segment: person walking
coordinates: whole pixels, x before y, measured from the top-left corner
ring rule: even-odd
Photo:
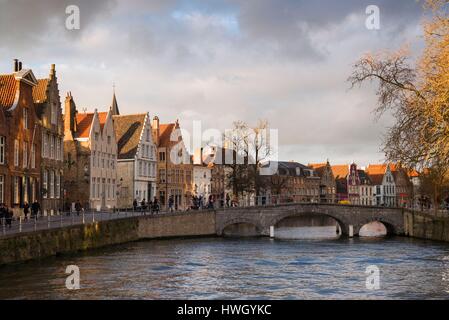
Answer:
[[[144,199],[143,197],[143,200],[141,202],[141,211],[145,211],[146,207],[145,197]]]
[[[28,220],[28,216],[30,208],[29,204],[27,203],[29,202],[25,202],[23,208],[24,218],[26,222]]]
[[[138,203],[136,199],[134,199],[133,202],[133,211],[136,211],[137,209]]]
[[[12,226],[12,224],[13,212],[9,210],[7,206],[5,206],[5,221],[6,225],[10,230]]]
[[[38,214],[40,210],[40,205],[36,199],[32,204],[31,209],[31,218],[33,219],[37,219]]]
[[[226,207],[228,207],[229,209],[230,205],[230,198],[229,193],[226,193]]]
[[[3,226],[5,223],[5,205],[4,203],[0,203],[0,226]]]
[[[174,198],[172,194],[169,198],[169,212],[173,212],[174,210]]]
[[[75,203],[75,210],[77,214],[77,216],[79,216],[82,209],[83,208],[79,200]]]
[[[158,213],[159,213],[159,205],[157,197],[154,197],[153,204],[153,212]]]

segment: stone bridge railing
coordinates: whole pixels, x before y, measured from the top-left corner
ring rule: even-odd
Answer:
[[[383,223],[387,229],[388,234],[400,235],[404,234],[404,210],[401,208],[394,208],[331,204],[290,204],[267,206],[249,207],[220,209],[216,211],[216,229],[217,235],[222,235],[225,228],[234,224],[247,224],[255,226],[257,231],[261,235],[270,235],[270,227],[275,226],[284,219],[291,217],[298,217],[312,214],[328,216],[336,220],[339,224],[343,234],[349,236],[358,235],[360,229],[366,224],[375,221]]]

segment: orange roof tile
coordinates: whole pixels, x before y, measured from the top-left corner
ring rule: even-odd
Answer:
[[[367,166],[366,172],[370,175],[384,175],[386,171],[387,165],[385,164],[371,164]],[[390,168],[391,170],[391,165]]]
[[[77,137],[80,138],[85,138],[89,137],[90,130],[94,116],[94,113],[83,113],[81,114],[77,114],[76,116],[77,132]],[[98,114],[100,125],[101,130],[103,130],[104,124],[106,123],[106,119],[108,114],[108,112],[98,112]]]
[[[38,83],[37,85],[33,87],[33,99],[35,103],[42,103],[46,101],[47,99],[47,90],[48,84],[50,80],[48,79],[38,79]]]
[[[159,141],[159,145],[165,147],[169,145],[171,141],[170,142],[170,137],[172,132],[176,126],[176,124],[174,123],[170,123],[168,124],[161,124],[159,128],[160,132]]]
[[[326,166],[328,164],[324,163],[311,163],[313,164],[309,164],[307,165],[313,169],[318,169]]]
[[[89,134],[93,118],[94,118],[94,113],[82,113],[76,115],[76,117],[77,137],[82,138],[84,138],[89,137]]]
[[[346,178],[349,173],[349,165],[333,165],[332,167],[331,165],[333,176],[334,174],[335,179],[337,179]]]
[[[6,75],[0,75],[0,105],[7,108],[12,106],[14,102],[16,94],[18,82],[15,78],[13,74],[10,74]]]

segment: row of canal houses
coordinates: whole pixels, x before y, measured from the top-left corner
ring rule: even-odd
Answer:
[[[89,113],[79,111],[71,92],[66,94],[63,107],[61,103],[55,64],[51,65],[48,77],[37,79],[31,69],[24,69],[20,61],[14,59],[13,72],[0,75],[0,203],[5,203],[18,215],[25,203],[40,202],[43,215],[53,215],[62,210],[70,210],[78,200],[84,208],[96,209],[129,208],[134,200],[147,202],[156,198],[164,208],[172,197],[176,209],[188,209],[192,195],[201,196],[206,200],[212,195],[217,203],[223,203],[227,196],[242,203],[242,199],[234,199],[227,180],[227,167],[217,160],[217,154],[225,155],[228,150],[201,150],[200,161],[192,161],[196,155],[189,155],[180,133],[180,125],[178,120],[172,123],[162,124],[157,116],[150,117],[150,113],[132,114],[121,114],[114,91],[111,106]],[[278,161],[276,173],[263,177],[263,196],[281,195],[291,201],[326,202],[345,202],[358,205],[411,206],[413,202],[413,183],[417,181],[417,174],[411,175],[405,170],[395,165],[370,165],[366,168],[358,168],[356,164],[331,166],[329,162],[305,165],[295,162]],[[202,158],[214,158],[212,162]],[[252,203],[247,198],[244,203]]]
[[[293,161],[287,162],[279,161],[277,165],[278,169],[272,176],[264,177],[265,183],[264,196],[280,197],[282,201],[334,203],[340,203],[369,206],[392,206],[411,207],[415,205],[419,186],[418,174],[404,169],[397,165],[391,164],[372,164],[365,168],[358,168],[357,164],[330,165],[329,161],[322,163],[314,163],[306,165]]]
[[[160,124],[157,115],[151,119],[149,113],[125,115],[120,114],[115,92],[110,106],[100,111],[96,109],[93,113],[79,112],[72,92],[66,94],[63,107],[61,103],[55,64],[51,65],[48,76],[38,80],[31,69],[22,68],[22,63],[15,58],[12,73],[0,74],[0,201],[12,209],[15,215],[20,215],[24,204],[39,201],[43,215],[54,215],[63,210],[70,210],[78,200],[84,208],[97,209],[108,209],[130,207],[134,200],[148,202],[156,197],[164,206],[172,194],[176,205],[180,209],[186,208],[194,188],[194,167],[190,162],[190,157],[183,143],[179,122]],[[170,161],[174,150],[177,155],[176,161]]]

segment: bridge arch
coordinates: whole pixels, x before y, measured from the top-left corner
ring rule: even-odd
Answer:
[[[244,224],[249,225],[255,227],[255,232],[256,230],[257,235],[262,235],[264,229],[260,222],[253,219],[243,218],[245,217],[238,217],[240,218],[236,218],[228,220],[217,232],[218,235],[224,235],[225,230],[229,227],[236,225],[240,225]]]
[[[357,234],[359,233],[360,229],[370,223],[374,222],[378,222],[382,224],[386,229],[388,237],[390,235],[394,235],[398,233],[398,229],[395,224],[395,222],[387,218],[383,217],[373,217],[375,218],[370,218],[362,220],[357,226]]]
[[[302,211],[297,209],[297,210],[292,211],[279,214],[269,221],[269,226],[275,226],[279,224],[283,220],[288,218],[297,217],[305,217],[311,215],[320,215],[332,218],[339,224],[343,234],[348,234],[349,225],[350,223],[340,216],[336,214],[331,213],[324,211]]]

